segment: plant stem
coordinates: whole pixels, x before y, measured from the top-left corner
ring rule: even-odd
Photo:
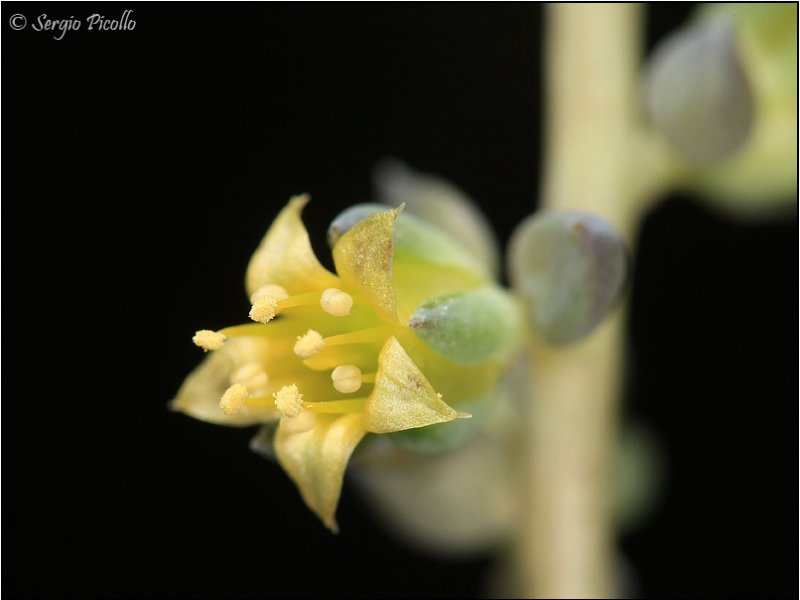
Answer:
[[[610,509],[611,458],[617,432],[623,340],[624,310],[618,309],[590,337],[561,349],[533,341],[529,350],[530,396],[524,426],[522,490],[528,509],[523,516],[516,553],[517,580],[525,597],[610,597],[614,595],[614,538]],[[631,245],[636,225],[655,186],[656,174],[644,151],[642,130],[635,119],[635,77],[640,54],[641,6],[634,4],[557,4],[548,6],[546,61],[547,73],[546,162],[542,208],[592,212],[610,221]]]

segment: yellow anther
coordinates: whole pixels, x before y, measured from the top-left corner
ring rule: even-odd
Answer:
[[[304,335],[298,337],[293,350],[296,355],[303,358],[308,358],[315,355],[325,347],[325,343],[320,333],[310,328]]]
[[[284,418],[294,418],[301,414],[302,410],[302,395],[299,391],[297,385],[293,384],[287,386],[283,386],[279,391],[273,394],[275,401],[275,405]]]
[[[271,296],[278,302],[289,298],[289,294],[282,286],[274,284],[267,284],[257,289],[250,297],[251,304],[255,304],[258,299],[265,296]]]
[[[217,350],[223,347],[226,337],[224,334],[209,330],[198,330],[192,338],[194,344],[202,348],[206,351],[213,350]]]
[[[320,300],[320,305],[323,310],[330,315],[339,317],[348,315],[352,309],[353,303],[352,297],[348,294],[336,288],[327,288],[322,293]]]
[[[275,317],[278,307],[278,302],[273,296],[267,295],[263,295],[254,302],[248,316],[254,321],[263,323],[267,323]]]
[[[231,386],[226,390],[221,399],[219,405],[221,410],[227,415],[232,415],[238,412],[248,399],[249,395],[248,389],[243,385],[238,383]]]
[[[266,387],[269,381],[268,374],[262,368],[260,364],[253,362],[244,365],[235,370],[230,378],[232,384],[243,384],[249,390],[257,391]]]
[[[354,365],[341,365],[332,370],[331,377],[334,388],[341,393],[352,393],[357,391],[361,388],[362,382],[362,374],[360,369]]]

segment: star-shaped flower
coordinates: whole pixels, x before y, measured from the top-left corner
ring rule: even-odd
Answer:
[[[216,423],[241,426],[280,421],[274,436],[274,452],[280,464],[297,485],[306,504],[331,529],[336,531],[335,513],[349,457],[367,433],[386,434],[448,422],[471,415],[456,409],[460,403],[488,391],[499,374],[516,326],[516,307],[490,279],[485,270],[446,234],[397,210],[362,210],[343,231],[332,227],[335,274],[324,268],[314,255],[300,215],[309,197],[297,196],[281,211],[251,260],[246,277],[253,322],[216,331],[198,330],[193,341],[212,354],[186,379],[171,407],[197,418]]]

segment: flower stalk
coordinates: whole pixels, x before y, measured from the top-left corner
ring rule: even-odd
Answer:
[[[610,490],[612,448],[617,434],[622,359],[624,310],[618,309],[586,339],[562,348],[531,340],[528,347],[529,400],[526,404],[520,481],[526,507],[515,549],[516,579],[523,597],[610,597],[614,595],[614,534],[611,521]],[[548,6],[546,52],[546,161],[541,208],[590,212],[612,223],[631,248],[637,223],[658,186],[661,175],[636,115],[636,72],[640,58],[641,6],[634,4],[595,5],[557,4]]]

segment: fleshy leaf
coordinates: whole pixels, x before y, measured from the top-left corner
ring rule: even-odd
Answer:
[[[271,408],[254,408],[243,406],[236,414],[226,415],[219,407],[220,398],[231,384],[230,377],[235,370],[259,357],[268,356],[270,340],[263,338],[241,338],[229,339],[222,348],[207,355],[202,362],[185,380],[174,399],[170,404],[170,408],[201,420],[217,424],[236,426],[247,426],[278,419],[278,412]]]
[[[323,522],[331,531],[338,531],[335,514],[341,491],[345,471],[351,454],[366,433],[363,414],[330,415],[318,414],[315,418],[315,425],[310,430],[298,433],[289,433],[279,427],[275,435],[275,451],[278,461],[297,486],[306,504]]]
[[[391,321],[395,321],[397,317],[396,297],[392,275],[393,247],[393,229],[395,221],[401,209],[396,209],[370,215],[356,223],[338,240],[333,249],[333,257],[338,275],[361,299],[370,303],[380,315]]]
[[[251,259],[247,269],[246,286],[248,295],[267,284],[275,284],[283,286],[291,295],[311,290],[337,286],[339,280],[320,264],[313,252],[308,235],[300,216],[303,208],[309,201],[308,195],[294,196],[276,218]]]
[[[393,206],[405,202],[408,213],[443,231],[458,241],[475,260],[476,258],[495,279],[499,274],[500,257],[499,246],[494,234],[485,216],[471,199],[449,182],[435,176],[417,172],[397,160],[385,160],[377,166],[374,173],[374,180],[382,202]]]
[[[514,288],[522,298],[533,332],[542,339],[552,344],[564,344],[576,341],[591,332],[614,307],[624,290],[628,272],[627,254],[623,240],[610,224],[596,216],[575,212],[560,211],[535,215],[522,222],[512,237],[509,249],[510,273]]]
[[[450,421],[459,417],[458,413],[444,402],[412,360],[395,337],[391,337],[386,342],[379,357],[379,364],[373,392],[368,398],[365,409],[367,430],[374,433],[386,433]]]
[[[487,286],[474,291],[432,298],[424,302],[415,312],[408,324],[411,329],[440,355],[458,364],[475,364],[491,359],[502,361],[516,345],[520,328],[518,309],[511,297],[494,286]]]

